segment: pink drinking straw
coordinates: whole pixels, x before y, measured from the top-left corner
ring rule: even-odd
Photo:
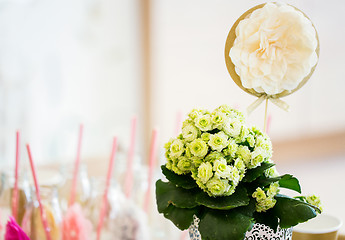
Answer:
[[[112,175],[113,171],[114,160],[115,158],[117,146],[117,138],[115,137],[114,136],[113,143],[110,159],[108,169],[106,181],[106,184],[103,197],[102,205],[101,205],[99,221],[97,229],[97,240],[100,240],[101,232],[105,215],[105,211],[107,207],[107,200],[108,192]]]
[[[147,214],[149,208],[150,196],[151,192],[153,175],[156,162],[155,159],[156,161],[157,142],[158,129],[154,129],[152,132],[152,136],[150,148],[149,159],[149,163],[148,182],[148,187],[145,195],[144,210]]]
[[[0,235],[3,228],[3,226],[1,222],[2,215],[1,208],[0,211]]]
[[[12,214],[13,216],[16,220],[17,222],[17,217],[18,199],[18,181],[19,163],[19,159],[20,151],[19,147],[20,139],[20,134],[18,130],[16,133],[16,146],[15,165],[15,175],[14,190],[12,200]]]
[[[46,237],[47,240],[51,240],[51,236],[50,236],[48,223],[46,217],[45,211],[42,204],[40,196],[40,192],[38,183],[37,178],[37,177],[33,160],[31,153],[29,144],[26,145],[26,146],[29,158],[30,164],[31,169],[35,187],[36,191],[36,195],[39,205],[40,213],[43,226],[45,231]]]
[[[267,123],[266,132],[268,135],[271,125],[272,120],[272,116],[270,113],[268,116]]]
[[[80,162],[80,156],[82,140],[83,132],[83,125],[81,124],[79,129],[79,133],[77,149],[77,153],[75,161],[73,176],[71,191],[70,197],[69,206],[73,205],[75,201],[76,190],[77,186],[77,178],[79,170]]]
[[[136,128],[137,120],[136,116],[135,115],[132,119],[131,124],[131,131],[130,146],[128,154],[127,163],[127,167],[125,177],[125,194],[127,198],[130,198],[132,190],[133,184],[133,163],[135,147]]]

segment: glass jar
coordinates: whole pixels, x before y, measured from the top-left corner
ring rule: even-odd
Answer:
[[[12,200],[14,189],[14,183],[15,181],[14,174],[11,172],[4,171],[0,173],[0,219],[0,223],[4,228],[9,218],[12,214]],[[18,224],[21,225],[27,207],[31,200],[31,193],[27,173],[24,171],[19,174],[18,185],[18,197],[17,216],[14,216]]]
[[[105,213],[101,235],[101,240],[121,240],[125,239],[130,240],[144,240],[149,239],[148,234],[147,219],[145,213],[130,200],[126,198],[115,181],[112,181],[109,188],[107,199],[107,206]],[[89,211],[89,218],[93,223],[95,234],[97,231],[101,205],[103,201],[103,197],[105,185],[105,179],[91,179],[92,192],[91,199],[87,208]]]
[[[62,236],[61,232],[61,228],[62,218],[61,210],[58,198],[58,192],[56,186],[40,186],[40,194],[42,205],[44,209],[49,229],[51,240],[60,240]],[[27,233],[31,240],[42,240],[46,239],[46,234],[42,222],[39,206],[35,193],[32,194],[34,200],[27,210],[23,220],[22,225],[23,230]]]
[[[90,198],[91,194],[91,186],[90,181],[88,175],[87,167],[85,164],[81,164],[79,168],[78,176],[77,177],[77,181],[75,201],[83,207],[86,205]],[[67,211],[70,198],[71,191],[73,179],[73,168],[69,166],[62,166],[60,170],[63,180],[62,184],[59,187],[58,191],[59,191],[61,209],[64,214]]]

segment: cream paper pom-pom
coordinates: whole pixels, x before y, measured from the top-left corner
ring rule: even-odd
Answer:
[[[235,67],[236,74],[240,77],[243,87],[249,89],[253,89],[258,93],[265,93],[268,95],[278,94],[286,90],[291,91],[295,89],[311,72],[318,60],[317,50],[318,44],[317,34],[310,20],[293,7],[282,3],[267,3],[261,8],[255,10],[245,18],[239,22],[236,28],[236,37],[233,45],[230,51],[229,55]]]

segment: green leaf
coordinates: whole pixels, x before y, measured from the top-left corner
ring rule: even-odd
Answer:
[[[250,169],[246,172],[245,176],[242,181],[245,182],[251,182],[253,181],[263,174],[265,170],[266,170],[275,165],[276,164],[263,162],[259,167],[258,167],[251,169]]]
[[[273,178],[264,178],[258,179],[254,182],[259,186],[263,186],[263,187],[275,182],[279,181],[279,183],[280,187],[290,189],[295,191],[301,193],[301,188],[298,179],[289,174],[286,174],[281,176]]]
[[[270,227],[271,228],[276,232],[277,231],[278,223],[278,218],[271,209],[270,209],[265,212],[255,212],[254,214],[254,218],[257,223],[265,224],[265,225]]]
[[[244,239],[246,232],[252,227],[253,223],[253,219],[242,211],[242,208],[237,208],[227,211],[207,209],[204,214],[200,221],[199,226],[199,230],[203,240],[224,240],[222,239],[240,240]]]
[[[280,187],[290,189],[295,191],[299,193],[301,193],[301,188],[298,179],[289,174],[286,174],[282,176],[282,177],[279,181],[279,183]]]
[[[200,208],[199,207],[191,208],[178,208],[172,205],[169,205],[169,207],[165,209],[163,213],[165,217],[166,218],[172,221],[175,225],[177,227],[181,230],[184,230],[189,228],[189,227],[193,222],[193,215],[197,215],[200,210]]]
[[[169,182],[164,182],[160,180],[159,179],[156,183],[156,199],[159,213],[165,212],[163,211],[172,204],[173,205],[180,208],[193,208],[197,206],[198,205],[195,200],[198,192],[197,189],[191,189],[189,190],[181,188],[176,187],[175,185]]]
[[[297,199],[292,198],[282,195],[278,194],[275,198],[277,201],[275,205],[272,210],[273,210],[274,214],[280,219],[280,227],[284,228],[288,228],[294,226],[298,224],[306,221],[312,218],[316,217],[316,213],[314,209],[306,203]]]
[[[231,195],[226,197],[210,197],[207,193],[203,192],[203,191],[198,194],[196,198],[196,202],[201,205],[205,206],[212,209],[227,210],[238,207],[248,205],[250,200],[247,193],[246,189],[243,187],[237,187],[235,192]]]
[[[189,175],[180,175],[176,174],[172,171],[168,169],[167,169],[165,165],[163,165],[161,166],[162,172],[169,181],[179,187],[181,187],[187,189],[191,189],[197,187],[197,185],[194,179]]]

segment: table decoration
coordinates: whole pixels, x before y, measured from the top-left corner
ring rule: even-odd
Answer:
[[[83,125],[80,125],[79,132],[78,142],[77,147],[77,153],[75,161],[71,191],[69,203],[69,206],[66,213],[63,218],[62,223],[62,240],[86,240],[91,239],[92,229],[92,224],[85,216],[81,206],[76,200],[76,193],[78,176],[80,164],[80,156],[82,139],[83,131]]]
[[[317,65],[320,50],[318,35],[314,25],[306,15],[298,9],[285,3],[272,2],[259,5],[252,8],[239,17],[230,30],[227,38],[225,48],[225,60],[227,68],[234,82],[244,91],[259,98],[252,105],[248,107],[249,114],[260,104],[265,100],[267,105],[268,100],[287,111],[289,110],[289,105],[280,99],[293,93],[300,89],[311,77]]]
[[[145,193],[144,203],[143,208],[146,213],[148,213],[149,209],[151,193],[152,185],[153,184],[152,181],[154,173],[154,171],[156,163],[157,140],[158,136],[158,131],[156,128],[152,130],[152,134],[150,146],[149,157],[148,177],[147,182],[147,189]]]
[[[117,139],[118,138],[114,137],[113,142],[111,154],[109,162],[108,170],[107,174],[106,183],[104,191],[103,200],[101,203],[100,213],[99,218],[99,220],[97,228],[97,240],[100,240],[101,233],[103,226],[107,207],[108,208],[107,203],[108,205],[108,194],[110,183],[112,176],[113,170],[113,166],[115,158],[117,147]]]
[[[226,66],[235,83],[246,92],[259,98],[248,109],[249,114],[266,99],[264,130],[254,127],[248,127],[243,113],[226,105],[222,105],[214,110],[196,109],[190,111],[187,118],[183,123],[180,134],[165,144],[165,157],[168,162],[160,168],[167,181],[157,180],[156,185],[156,196],[158,211],[182,230],[189,229],[191,240],[291,239],[293,226],[313,218],[322,211],[319,198],[315,196],[304,196],[290,197],[279,193],[282,187],[301,194],[301,188],[297,178],[289,174],[279,175],[272,158],[272,145],[267,133],[267,106],[269,100],[283,109],[288,111],[289,105],[279,99],[298,90],[308,81],[317,64],[319,52],[319,43],[316,31],[310,20],[298,9],[284,3],[273,2],[259,5],[247,11],[233,25],[226,40],[225,53]]]
[[[6,226],[5,240],[31,240],[21,228],[12,216],[11,216]]]
[[[131,121],[130,138],[130,142],[127,159],[127,164],[124,182],[124,189],[126,197],[129,198],[131,197],[133,186],[133,164],[135,152],[135,144],[136,134],[137,118],[138,117],[134,116]]]
[[[50,230],[55,230],[54,226],[50,226],[50,229],[49,226],[47,218],[50,217],[50,219],[55,219],[51,217],[51,211],[47,210],[43,205],[41,200],[39,184],[38,183],[35,167],[32,156],[29,144],[26,145],[30,164],[30,166],[34,182],[35,190],[38,203],[39,207],[40,219],[42,223],[45,236],[47,240],[53,240]],[[34,219],[38,219],[38,217],[34,217]],[[52,222],[55,223],[55,221]],[[53,238],[56,239],[58,238]]]

